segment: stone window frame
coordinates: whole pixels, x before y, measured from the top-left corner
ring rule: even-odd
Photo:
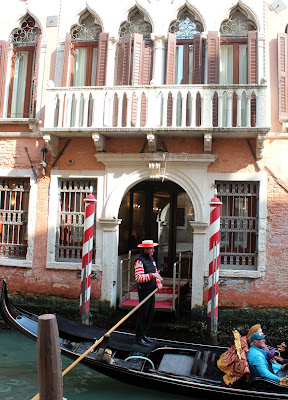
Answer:
[[[267,230],[266,226],[267,220],[267,173],[262,171],[257,173],[208,173],[208,179],[209,187],[215,184],[216,181],[254,181],[259,182],[259,200],[258,229],[258,253],[257,266],[256,270],[228,269],[224,270],[220,268],[219,272],[220,278],[259,278],[265,276],[266,266],[266,244]],[[208,277],[208,263],[205,272],[205,277]],[[211,199],[213,196],[213,189],[211,189]],[[209,243],[209,235],[207,235],[207,240]],[[210,246],[207,242],[207,248]]]
[[[95,233],[96,241],[93,245],[95,249],[95,264],[92,264],[92,269],[99,271],[102,257],[102,236],[99,221],[102,212],[103,206],[104,171],[74,170],[69,171],[62,170],[58,171],[52,171],[51,175],[48,216],[48,227],[47,248],[46,269],[73,270],[79,270],[83,267],[81,258],[78,262],[56,261],[56,236],[58,212],[59,184],[59,179],[65,179],[69,178],[74,179],[93,179],[97,180],[97,200],[95,209],[96,231]]]
[[[28,209],[28,218],[27,222],[28,230],[28,246],[26,255],[26,259],[8,258],[0,258],[0,266],[13,267],[17,267],[32,268],[33,264],[34,243],[35,237],[36,214],[37,210],[37,183],[31,169],[0,169],[0,176],[7,178],[29,178],[30,180],[29,204]]]

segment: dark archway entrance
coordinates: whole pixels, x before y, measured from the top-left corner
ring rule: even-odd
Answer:
[[[138,243],[145,239],[152,239],[159,243],[155,256],[158,268],[162,270],[163,276],[172,277],[172,272],[173,264],[178,257],[179,253],[188,250],[192,250],[193,230],[189,222],[194,219],[194,210],[190,199],[186,192],[178,185],[170,181],[160,181],[148,180],[135,185],[123,198],[119,212],[119,218],[123,220],[120,226],[119,243],[119,255],[127,254],[129,250],[136,249]]]

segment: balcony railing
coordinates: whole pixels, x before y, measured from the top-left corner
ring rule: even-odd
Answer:
[[[260,129],[266,127],[266,85],[174,85],[172,86],[133,86],[48,88],[44,129],[52,129],[56,131],[63,131],[104,130],[126,131],[138,129],[149,130],[201,130],[206,129],[227,130]]]

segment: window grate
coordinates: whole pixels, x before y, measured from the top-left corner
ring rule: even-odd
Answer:
[[[221,236],[220,243],[220,266],[224,269],[257,269],[258,229],[259,186],[259,182],[234,182],[216,181],[218,198],[222,201],[220,223],[220,232]]]
[[[30,183],[29,178],[0,178],[0,194],[1,198],[0,211],[0,258],[25,258],[27,253],[28,241],[27,223],[28,219],[28,211],[29,199]]]
[[[73,261],[77,262],[82,259],[83,232],[84,228],[85,210],[85,205],[84,200],[87,194],[89,194],[91,185],[93,188],[93,193],[96,198],[97,184],[97,180],[81,179],[82,180],[59,179],[59,200],[58,223],[56,243],[56,261]],[[95,251],[93,248],[92,258],[92,262],[95,263]],[[95,228],[94,230],[94,245],[95,243]]]

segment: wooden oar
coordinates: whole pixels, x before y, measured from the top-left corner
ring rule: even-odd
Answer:
[[[72,368],[76,365],[88,354],[103,341],[105,336],[110,334],[126,320],[140,307],[151,297],[157,292],[158,288],[157,288],[152,292],[136,306],[125,316],[104,335],[99,339],[87,350],[77,359],[68,367],[62,372],[62,376],[66,375]],[[34,396],[31,400],[39,400],[39,392],[38,394]]]

